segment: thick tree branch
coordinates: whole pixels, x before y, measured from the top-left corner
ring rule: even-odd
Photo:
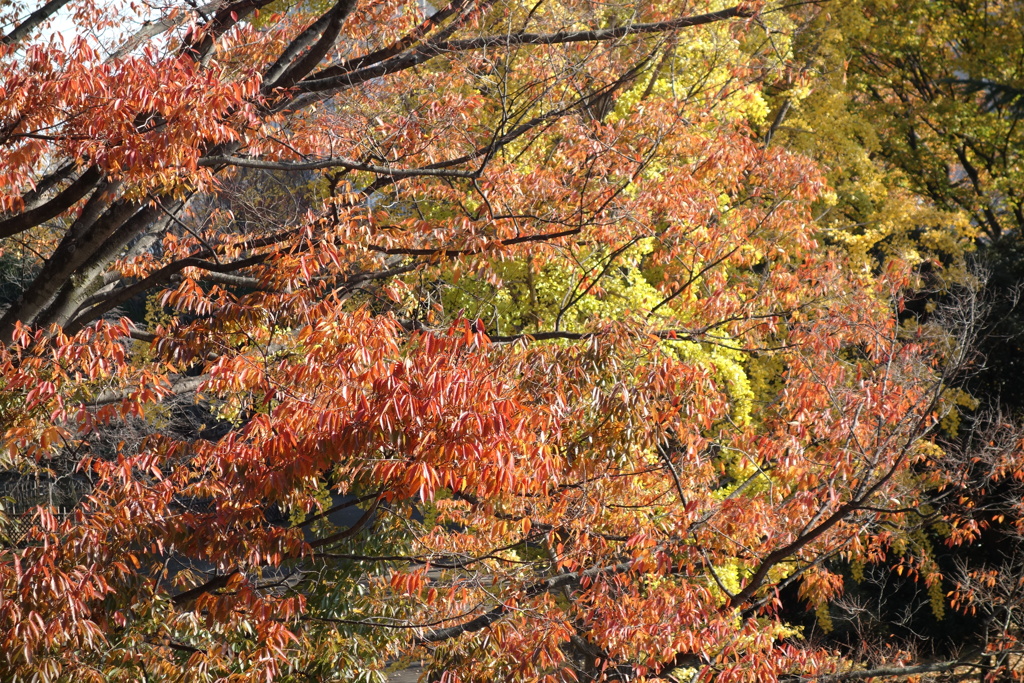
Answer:
[[[526,32],[450,41],[433,41],[413,50],[388,59],[376,65],[337,75],[314,74],[296,85],[301,92],[321,92],[339,90],[414,67],[442,55],[492,48],[526,45],[550,45],[583,42],[603,42],[634,35],[661,33],[743,17],[754,16],[751,10],[737,6],[720,11],[662,22],[629,25],[582,31],[567,31],[544,34]]]
[[[168,282],[177,274],[186,268],[196,268],[206,271],[205,279],[234,286],[253,287],[261,286],[257,279],[230,275],[232,272],[256,265],[279,253],[268,252],[226,263],[215,263],[196,256],[181,259],[159,269],[141,280],[108,293],[102,294],[82,305],[89,306],[77,314],[73,320],[64,326],[66,333],[73,334],[119,305],[148,290]],[[421,263],[411,263],[380,271],[371,271],[349,275],[338,284],[347,288],[362,282],[390,277],[412,271],[419,267]]]
[[[921,674],[951,672],[958,668],[969,667],[973,669],[982,668],[976,663],[959,660],[907,666],[883,667],[814,676],[804,676],[787,679],[787,683],[840,683],[847,681],[880,678],[904,678]]]
[[[78,164],[71,161],[67,161],[60,164],[53,170],[37,181],[32,189],[22,195],[23,211],[31,210],[45,203],[47,194],[59,184],[73,175],[78,168]]]
[[[202,595],[224,587],[229,583],[231,579],[239,573],[237,569],[226,574],[215,576],[203,584],[192,589],[183,592],[172,597],[171,601],[174,605],[179,606],[194,600]]]
[[[764,137],[764,146],[769,146],[776,133],[785,120],[792,106],[792,99],[786,98],[780,107],[769,129]]]
[[[129,38],[108,57],[108,61],[117,60],[129,54],[147,40],[155,37],[190,20],[194,15],[187,12],[181,12],[174,16],[164,16],[156,20],[147,22],[134,34]],[[194,12],[201,15],[216,10],[224,5],[224,0],[215,0],[204,5],[192,8]]]
[[[37,207],[7,219],[0,221],[0,239],[9,237],[37,226],[60,215],[84,197],[99,184],[102,178],[101,173],[97,166],[92,166],[84,172],[73,182],[53,198]]]
[[[271,91],[281,77],[290,67],[302,52],[314,44],[330,20],[330,13],[325,13],[296,36],[280,54],[273,64],[268,67],[263,74],[261,92],[265,95]]]
[[[319,77],[327,77],[351,72],[383,61],[399,54],[410,47],[423,37],[439,24],[457,13],[474,0],[455,0],[445,8],[432,15],[411,31],[405,36],[386,47],[321,71]]]
[[[489,559],[503,560],[498,554],[523,545],[536,537],[528,536],[517,541],[494,549],[483,555],[461,559],[454,558],[450,555],[434,556],[378,555],[345,554],[339,553],[315,553],[314,557],[323,559],[360,562],[405,562],[422,565],[429,564],[432,569],[462,569]]]
[[[399,622],[393,618],[383,617],[358,620],[330,617],[307,615],[300,618],[304,621],[365,626],[380,628],[403,629],[415,629],[430,628],[462,618],[471,614],[473,609],[463,614],[426,623],[417,623]],[[380,621],[386,618],[390,621]]]
[[[205,167],[218,167],[226,165],[255,169],[289,171],[300,171],[333,168],[342,168],[347,170],[364,171],[394,178],[402,178],[422,176],[478,178],[480,172],[470,171],[446,170],[442,167],[427,167],[416,169],[401,169],[362,163],[354,160],[342,158],[333,158],[299,162],[280,162],[232,156],[214,156],[201,159],[198,165]]]
[[[95,293],[103,290],[107,268],[133,242],[140,247],[153,242],[166,228],[169,221],[166,217],[160,218],[158,206],[149,205],[144,207],[124,223],[97,248],[92,253],[85,262],[81,264],[72,278],[67,279],[54,299],[35,319],[37,325],[55,324],[66,325]]]
[[[340,510],[352,507],[366,501],[375,499],[380,497],[383,491],[377,491],[333,506],[315,515],[309,517],[303,521],[293,526],[293,528],[304,528]]]
[[[169,280],[171,276],[187,268],[192,267],[218,273],[228,273],[258,264],[267,259],[271,254],[265,253],[223,264],[212,262],[197,258],[187,258],[176,261],[161,268],[136,283],[112,292],[101,301],[81,313],[65,327],[65,331],[72,335],[86,324],[97,319],[117,306],[128,301],[135,296],[153,287]]]
[[[205,25],[197,27],[189,32],[182,44],[181,52],[190,56],[196,62],[202,64],[206,62],[212,52],[214,42],[242,20],[246,18],[256,10],[268,5],[274,0],[240,0],[222,8]]]
[[[33,30],[45,21],[51,17],[65,5],[70,1],[68,0],[52,0],[31,14],[10,32],[6,35],[0,38],[0,44],[14,44],[24,39]]]
[[[292,63],[281,74],[273,83],[267,85],[268,90],[275,88],[288,88],[300,79],[308,75],[321,61],[333,47],[337,40],[344,22],[356,6],[356,0],[338,0],[334,7],[320,19],[327,18],[323,26],[321,36],[304,55]]]
[[[309,543],[309,546],[313,548],[321,547],[352,537],[360,531],[371,521],[382,498],[380,493],[374,502],[353,525],[349,528],[323,538],[317,539]]]
[[[106,246],[111,236],[139,210],[136,203],[127,201],[111,202],[120,188],[120,182],[102,182],[86,204],[78,218],[67,231],[58,247],[18,302],[10,307],[0,320],[0,339],[9,339],[15,323],[32,324],[59,292],[95,254]]]
[[[193,377],[182,377],[173,381],[170,386],[170,392],[173,396],[195,392],[202,383],[209,379],[208,375]],[[130,397],[130,392],[122,390],[116,391],[105,391],[96,396],[92,401],[87,404],[91,407],[98,407],[120,402]]]

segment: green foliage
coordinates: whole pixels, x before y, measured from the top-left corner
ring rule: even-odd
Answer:
[[[638,311],[650,310],[662,297],[643,274],[644,259],[653,251],[652,240],[648,238],[613,252],[607,248],[597,248],[571,261],[555,259],[542,261],[508,260],[491,264],[492,273],[486,278],[463,277],[445,286],[441,301],[444,309],[466,318],[483,320],[489,330],[498,335],[528,333],[552,328],[573,332],[589,330],[594,320],[623,319]]]

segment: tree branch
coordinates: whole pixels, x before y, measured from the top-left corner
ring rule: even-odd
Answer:
[[[134,34],[129,38],[108,57],[108,61],[120,59],[135,49],[145,41],[161,34],[190,20],[193,15],[187,12],[180,12],[175,17],[164,16],[156,20],[147,22]],[[215,0],[204,5],[198,6],[193,6],[193,11],[201,15],[219,8],[224,4],[224,0]]]
[[[264,253],[224,264],[210,262],[203,259],[190,257],[173,262],[155,271],[145,278],[133,284],[112,292],[94,305],[76,316],[72,321],[65,326],[65,331],[71,334],[78,331],[86,324],[150,288],[166,281],[173,275],[186,268],[192,267],[218,273],[228,273],[258,264],[267,259],[272,254]]]
[[[395,178],[425,176],[475,178],[479,177],[479,172],[469,171],[445,170],[441,167],[426,167],[418,169],[399,169],[362,163],[354,160],[343,158],[332,158],[301,162],[280,162],[232,156],[214,156],[201,159],[197,165],[204,167],[215,167],[225,165],[266,170],[294,171],[313,170],[331,168],[343,168],[349,170],[369,172]]]
[[[327,77],[351,72],[385,60],[399,54],[413,45],[441,22],[451,17],[473,0],[455,0],[444,9],[436,12],[407,34],[387,47],[348,61],[322,71],[320,77]]]
[[[170,391],[172,395],[177,395],[195,392],[202,383],[209,379],[209,375],[203,375],[194,377],[183,377],[171,383]],[[105,391],[101,393],[92,401],[88,403],[88,407],[98,407],[119,402],[129,398],[130,392],[121,390],[117,391]]]
[[[948,672],[961,667],[981,668],[979,664],[958,660],[908,666],[885,667],[814,676],[803,676],[786,679],[790,683],[840,683],[844,681],[860,680],[873,678],[906,677],[929,673]]]
[[[76,220],[66,232],[60,243],[18,302],[11,306],[0,319],[0,339],[9,339],[16,322],[32,324],[63,287],[70,282],[80,267],[89,262],[92,257],[107,244],[111,236],[138,211],[138,204],[125,200],[112,202],[120,188],[120,181],[103,181],[96,189]]]
[[[634,566],[632,560],[611,566],[591,568],[585,571],[561,574],[528,586],[523,593],[523,598],[530,598],[544,593],[579,584],[586,579],[594,579],[602,575],[626,573]],[[454,638],[460,635],[485,629],[511,611],[507,604],[502,604],[469,621],[447,628],[430,631],[416,639],[419,644],[435,643]]]
[[[742,17],[753,17],[753,11],[739,6],[735,6],[715,12],[661,22],[629,25],[582,31],[567,31],[544,34],[526,32],[450,41],[433,41],[406,53],[395,56],[376,65],[333,76],[314,74],[296,85],[301,92],[322,92],[342,89],[414,67],[441,55],[479,50],[494,47],[510,47],[522,45],[549,45],[582,42],[604,42],[632,35],[660,33]]]
[[[9,237],[37,226],[59,215],[71,207],[97,186],[102,179],[102,175],[98,167],[92,166],[84,172],[72,183],[53,198],[37,207],[7,219],[0,221],[0,239]]]
[[[738,608],[752,597],[762,585],[772,568],[780,562],[795,554],[862,507],[879,490],[896,475],[912,447],[920,436],[925,433],[927,416],[934,410],[942,393],[943,382],[937,382],[931,398],[922,408],[911,432],[906,439],[888,471],[873,484],[865,489],[858,495],[839,507],[826,519],[812,529],[803,533],[788,544],[770,553],[763,559],[742,590],[730,599],[728,603],[729,608]]]
[[[792,106],[792,99],[786,98],[780,107],[769,129],[764,137],[764,147],[769,146],[775,135],[787,116]]]
[[[237,569],[231,571],[227,574],[215,576],[205,583],[176,595],[171,598],[171,602],[177,606],[187,603],[199,597],[204,594],[223,587],[227,585],[232,578],[239,573]]]
[[[462,249],[428,248],[421,249],[396,247],[392,248],[383,247],[376,245],[367,245],[368,250],[388,255],[433,256],[452,257],[484,253],[485,248]],[[516,237],[498,241],[495,245],[506,246],[530,242],[544,241],[577,234],[581,231],[580,227],[560,232]]]
[[[341,531],[323,538],[317,539],[309,543],[310,548],[321,547],[351,537],[363,529],[369,522],[372,518],[381,500],[382,493],[378,494],[376,500],[350,528]]]
[[[327,54],[336,42],[345,19],[350,15],[356,5],[356,0],[338,0],[334,7],[320,18],[325,20],[322,27],[322,34],[305,55],[293,62],[282,71],[275,81],[266,85],[267,91],[276,88],[288,88],[301,78],[309,74]],[[321,24],[319,19],[314,25]]]
[[[270,4],[274,0],[240,0],[232,4],[225,6],[206,24],[195,28],[189,31],[182,44],[181,53],[190,55],[194,61],[201,64],[205,62],[210,54],[217,39],[256,10]]]
[[[293,62],[301,53],[305,49],[314,43],[329,21],[329,13],[325,13],[296,36],[280,54],[273,64],[268,67],[263,75],[261,91],[264,95],[268,94],[278,79],[283,76]]]
[[[52,0],[31,14],[8,34],[0,38],[0,44],[12,45],[18,42],[25,38],[30,32],[52,16],[70,1],[68,0]]]

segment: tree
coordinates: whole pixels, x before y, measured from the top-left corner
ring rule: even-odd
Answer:
[[[768,114],[761,86],[787,59],[751,20],[768,15],[759,5],[693,9],[686,3],[520,5],[458,0],[426,17],[423,4],[384,0],[319,7],[242,0],[197,7],[147,8],[137,24],[89,2],[69,4],[81,25],[120,45],[107,54],[84,38],[32,37],[61,1],[29,14],[8,6],[2,110],[4,259],[19,273],[0,321],[4,470],[10,505],[0,523],[0,629],[6,678],[122,680],[371,680],[407,656],[428,656],[431,673],[450,681],[699,678],[759,680],[842,672],[850,666],[824,649],[802,646],[777,609],[776,592],[792,584],[817,608],[843,590],[829,560],[882,561],[928,487],[943,485],[932,440],[949,403],[945,377],[964,355],[956,337],[898,325],[907,270],[893,262],[879,278],[852,271],[816,240],[811,208],[825,186],[816,165],[750,133]],[[943,579],[925,555],[901,559],[933,587]],[[949,541],[972,540],[978,525],[952,517]]]
[[[907,170],[915,190],[943,207],[965,210],[988,239],[995,240],[1009,230],[1018,230],[1023,220],[1017,191],[1021,134],[1012,109],[1014,99],[997,96],[1005,85],[1020,82],[1020,63],[1012,56],[1020,52],[1021,8],[1014,3],[1002,3],[997,7],[975,2],[909,6],[910,16],[920,28],[917,39],[894,41],[894,33],[907,34],[883,18],[887,5],[869,9],[873,30],[886,33],[870,46],[859,45],[858,78],[870,107],[886,111],[885,120],[895,128],[884,136],[884,153],[895,165]],[[991,88],[979,85],[978,81],[993,83]]]
[[[1021,7],[1017,4],[966,1],[894,3],[886,0],[848,3],[841,8],[813,3],[800,7],[776,30],[794,43],[797,57],[793,76],[772,86],[777,98],[776,142],[806,152],[829,166],[838,197],[831,218],[837,238],[857,254],[896,255],[953,262],[974,245],[985,245],[1019,233],[1022,215],[1019,208],[1021,129],[1019,121]]]
[[[860,268],[876,269],[892,256],[920,263],[922,289],[908,308],[922,319],[931,319],[936,303],[960,298],[980,285],[987,293],[975,353],[980,359],[963,379],[962,410],[943,439],[945,468],[957,484],[928,492],[928,511],[940,515],[954,507],[986,528],[971,546],[943,547],[944,533],[924,523],[912,543],[928,547],[950,590],[967,585],[977,588],[976,576],[1013,575],[1020,517],[1011,501],[1020,491],[997,471],[1007,472],[999,444],[1011,444],[1019,417],[1019,217],[1014,210],[1019,162],[1019,101],[1020,7],[1013,3],[938,2],[914,3],[867,2],[797,6],[778,32],[795,43],[797,74],[773,85],[772,141],[820,159],[837,194],[822,208],[831,240],[844,245]],[[934,593],[881,565],[867,571],[853,564],[842,569],[857,585],[816,626],[835,626],[827,640],[883,661],[895,642],[931,651],[926,656],[943,660],[956,659],[967,633],[989,633],[992,622],[1011,623],[1010,600],[990,596],[954,613],[942,608]]]

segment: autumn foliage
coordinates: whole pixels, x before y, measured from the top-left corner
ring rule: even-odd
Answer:
[[[816,221],[831,192],[818,163],[770,142],[771,90],[798,73],[778,38],[790,15],[756,2],[723,9],[703,2],[529,3],[456,0],[444,8],[397,0],[292,3],[253,0],[129,8],[57,0],[41,9],[3,6],[7,35],[0,43],[0,265],[4,270],[0,395],[3,512],[0,517],[0,667],[4,680],[382,680],[388,670],[422,658],[433,681],[800,680],[852,669],[839,650],[808,640],[787,619],[781,593],[796,590],[800,609],[823,611],[844,592],[844,567],[897,564],[944,600],[943,575],[928,552],[906,551],[931,492],[958,485],[936,441],[958,400],[949,380],[965,361],[966,326],[909,323],[903,304],[916,262],[894,258],[874,270],[853,266]],[[974,540],[981,529],[975,517],[941,514],[945,544]],[[39,30],[33,22],[60,10],[76,18],[79,37]],[[1018,468],[1008,450],[991,480],[1010,479]]]

